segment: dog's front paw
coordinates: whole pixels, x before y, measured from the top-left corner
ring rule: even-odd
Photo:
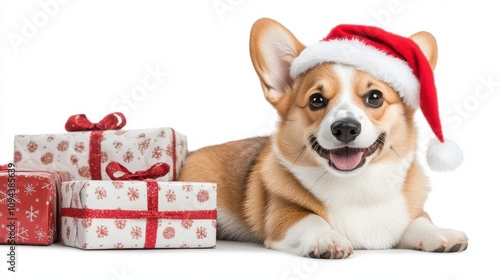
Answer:
[[[265,242],[268,247],[281,251],[292,253],[297,255],[315,258],[334,259],[339,259],[346,258],[353,253],[353,248],[350,241],[336,231],[332,229],[330,225],[323,219],[316,215],[311,214],[298,222],[287,230],[284,238],[279,241],[274,241],[268,240]]]
[[[316,236],[312,237],[309,244],[304,244],[311,249],[307,256],[312,258],[333,259],[343,259],[349,257],[353,252],[353,248],[349,240],[337,232],[333,230],[326,230],[322,232],[319,232]]]
[[[426,236],[422,236],[418,244],[418,248],[423,251],[432,252],[458,252],[466,250],[468,245],[468,239],[465,233],[457,230],[449,229],[444,229],[440,228],[433,231],[434,232],[429,232]]]
[[[458,252],[466,250],[468,245],[468,239],[466,234],[457,230],[441,228],[432,224],[427,218],[421,217],[415,220],[410,224],[397,247],[407,249],[415,249],[428,252]]]

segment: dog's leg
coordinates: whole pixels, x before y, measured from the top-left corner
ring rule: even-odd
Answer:
[[[431,252],[458,252],[466,250],[468,245],[468,239],[465,233],[457,230],[441,228],[433,224],[427,216],[421,216],[410,223],[403,236],[398,247],[404,249],[413,249]]]
[[[273,203],[271,207],[272,208],[271,215],[267,218],[266,226],[269,232],[265,241],[266,247],[281,251],[303,256],[313,257],[311,258],[339,259],[346,258],[353,253],[353,248],[349,240],[336,231],[321,217],[289,204],[288,205],[282,204],[277,207],[277,203]],[[293,225],[292,220],[297,221]],[[296,219],[301,217],[303,219]],[[294,217],[294,219],[289,218]]]

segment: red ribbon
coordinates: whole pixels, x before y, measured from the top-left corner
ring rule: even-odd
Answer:
[[[101,167],[101,143],[103,139],[103,131],[92,131],[90,135],[89,146],[89,166],[91,177],[91,179],[96,180],[102,180]]]
[[[156,248],[156,239],[158,227],[158,219],[181,219],[185,220],[192,219],[216,219],[217,215],[216,210],[204,210],[182,211],[158,211],[158,203],[159,189],[157,181],[146,179],[147,189],[147,210],[103,210],[83,208],[61,208],[61,216],[80,218],[116,219],[147,219],[146,224],[146,234],[144,248]]]
[[[145,219],[143,218],[152,219],[178,219],[182,220],[201,219],[217,219],[216,210],[204,210],[182,211],[162,211],[140,210],[118,210],[106,209],[102,210],[83,208],[62,208],[62,216],[78,218],[107,219]]]
[[[80,131],[113,130],[120,129],[126,125],[126,119],[124,115],[120,112],[117,112],[106,115],[99,123],[93,123],[89,121],[85,114],[79,114],[70,116],[67,121],[65,125],[65,129],[69,132]]]
[[[147,206],[149,214],[148,216],[147,214],[146,229],[145,233],[146,235],[144,247],[147,248],[154,248],[156,245],[156,240],[158,225],[158,220],[154,218],[150,217],[152,212],[158,213],[158,204],[159,189],[158,184],[155,180],[146,179],[147,189]]]
[[[132,211],[131,218],[147,218],[146,225],[146,231],[145,248],[154,248],[156,245],[156,236],[158,225],[157,220],[163,216],[161,215],[168,215],[169,211],[162,214],[158,211],[158,196],[159,190],[158,183],[152,179],[164,176],[169,172],[170,168],[168,164],[164,163],[159,163],[155,164],[145,171],[137,171],[133,173],[116,161],[111,161],[106,167],[106,172],[112,180],[146,180],[147,188],[147,199],[148,211]],[[116,217],[125,218],[126,213],[118,214],[120,213],[107,213],[111,215],[115,214],[120,216],[113,216]],[[118,177],[114,176],[116,172],[121,172],[125,174]],[[106,211],[104,210],[93,210],[96,211]],[[123,210],[115,210],[119,212]]]
[[[136,180],[155,179],[159,177],[165,176],[170,170],[170,166],[166,163],[162,162],[152,165],[149,169],[142,171],[137,171],[133,173],[116,161],[111,161],[106,167],[106,172],[112,180]],[[115,174],[117,172],[122,172],[123,175],[116,177]]]
[[[104,130],[115,130],[120,129],[126,125],[126,118],[120,111],[106,115],[99,123],[93,123],[89,121],[85,114],[79,114],[70,116],[65,124],[65,128],[68,132],[83,131],[91,131],[89,147],[89,164],[91,179],[96,180],[102,180],[101,167],[101,143],[103,139],[102,132]]]

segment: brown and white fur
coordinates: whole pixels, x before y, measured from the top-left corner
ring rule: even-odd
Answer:
[[[429,191],[427,178],[416,159],[417,131],[414,122],[415,109],[404,104],[400,96],[390,87],[367,73],[346,65],[327,63],[316,66],[292,80],[289,71],[292,60],[305,48],[285,27],[271,19],[259,19],[252,27],[250,42],[250,51],[253,64],[261,82],[265,97],[278,112],[281,120],[275,135],[243,140],[202,148],[190,154],[181,171],[180,181],[208,181],[218,183],[218,211],[217,234],[219,239],[243,241],[263,242],[266,247],[298,255],[320,258],[346,258],[356,249],[378,249],[403,248],[437,252],[455,252],[467,249],[468,239],[464,232],[434,226],[423,207]],[[358,137],[347,145],[363,151],[364,162],[351,171],[343,171],[333,167],[328,155],[332,150],[346,145],[334,136],[331,127],[335,121],[348,117],[362,125]],[[410,37],[420,46],[434,70],[437,58],[437,46],[433,36],[426,32],[420,32]],[[368,106],[366,94],[377,89],[383,96],[382,105],[377,108]],[[312,98],[313,94],[321,94],[324,104]]]

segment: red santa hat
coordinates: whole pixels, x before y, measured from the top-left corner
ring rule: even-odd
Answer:
[[[291,78],[293,79],[315,66],[323,63],[330,62],[350,65],[358,69],[368,72],[376,78],[389,84],[401,97],[404,103],[413,108],[420,108],[436,137],[429,144],[427,152],[427,161],[431,169],[440,171],[453,170],[463,162],[463,155],[459,146],[454,142],[443,137],[441,124],[439,116],[438,103],[433,72],[427,59],[417,44],[411,39],[397,35],[376,27],[356,25],[338,25],[321,41],[304,49],[292,63],[290,71]]]

